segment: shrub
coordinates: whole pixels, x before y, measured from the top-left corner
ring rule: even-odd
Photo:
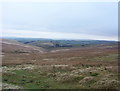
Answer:
[[[100,74],[97,73],[90,73],[91,76],[96,76]]]
[[[85,77],[81,76],[77,76],[79,77],[75,77],[74,80],[75,81],[79,81],[83,79]]]

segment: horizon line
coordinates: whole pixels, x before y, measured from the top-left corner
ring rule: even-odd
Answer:
[[[4,37],[6,36],[2,37],[0,36],[1,39],[13,39],[18,38],[31,39],[42,39],[55,40],[79,40],[77,41],[82,40],[86,40],[87,42],[87,40],[100,41],[114,41],[119,42],[119,40],[113,40],[101,39],[74,39],[70,38],[72,39],[67,38],[69,39],[65,38],[47,38],[35,37],[14,37],[10,36]]]
[[[86,34],[82,33],[84,34],[80,33],[73,33],[75,32],[71,33],[59,32],[47,32],[39,31],[25,30],[8,29],[5,29],[0,36],[1,37],[11,37],[26,38],[38,38],[51,39],[55,39],[59,40],[57,39],[61,40],[59,39],[70,40],[84,40],[82,39],[87,40],[101,40],[114,41],[118,41],[119,39],[118,40],[118,35],[114,36],[111,36],[97,35]]]

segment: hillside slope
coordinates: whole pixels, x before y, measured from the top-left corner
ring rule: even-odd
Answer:
[[[42,48],[34,46],[32,46],[20,43],[15,40],[4,39],[0,39],[0,45],[2,46],[2,50],[3,54],[5,52],[10,52],[21,53],[25,53],[38,52],[43,53],[45,50]]]

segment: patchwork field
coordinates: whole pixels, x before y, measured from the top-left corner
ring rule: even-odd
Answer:
[[[15,48],[15,51],[6,51],[3,46],[3,52],[1,53],[2,61],[2,69],[3,79],[2,77],[3,85],[3,89],[9,89],[7,88],[18,89],[108,89],[114,89],[118,90],[120,85],[120,82],[118,78],[120,75],[118,68],[118,44],[116,43],[113,43],[109,44],[102,44],[76,48],[58,48],[54,50],[49,51],[45,51],[48,49],[38,48],[36,49],[38,50],[42,49],[42,53],[41,51],[30,51],[29,53],[28,49],[26,52],[16,50]]]

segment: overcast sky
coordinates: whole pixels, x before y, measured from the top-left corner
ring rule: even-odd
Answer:
[[[61,3],[63,2],[56,3],[52,2],[50,3],[38,2],[40,3],[34,2],[36,3],[24,2],[19,3],[15,2],[13,3],[2,3],[2,23],[3,37],[25,37],[46,38],[65,39],[90,39],[109,40],[117,40],[118,34],[118,9],[117,2],[91,2],[67,2]]]

